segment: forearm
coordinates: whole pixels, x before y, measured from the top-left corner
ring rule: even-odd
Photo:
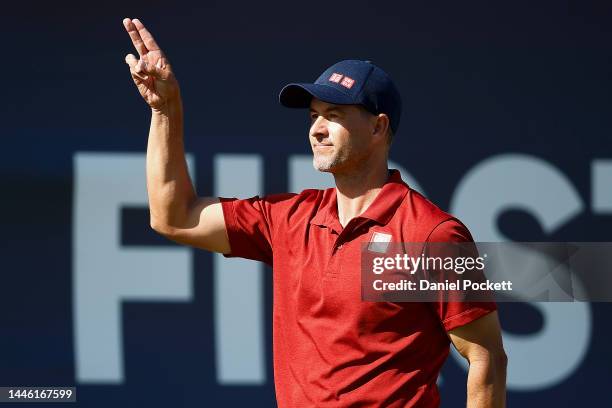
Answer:
[[[472,361],[469,368],[467,390],[467,408],[505,408],[505,402],[506,364],[505,355],[498,358],[490,358]]]
[[[161,109],[152,109],[152,116],[146,156],[147,187],[149,199],[151,226],[161,232],[167,229],[181,226],[186,220],[189,208],[196,198],[196,194],[188,172],[185,155],[183,137],[183,113],[181,100],[177,97],[176,101],[167,104]]]

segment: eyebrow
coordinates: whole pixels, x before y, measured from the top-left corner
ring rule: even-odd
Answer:
[[[324,109],[323,112],[324,113],[341,113],[343,112],[342,109],[336,106],[333,107]],[[320,113],[320,112],[312,108],[310,108],[310,113],[316,112],[314,113]]]

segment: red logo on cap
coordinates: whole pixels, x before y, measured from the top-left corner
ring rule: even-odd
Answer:
[[[345,87],[349,89],[352,87],[355,81],[355,80],[349,77],[345,76],[343,80],[342,80],[340,84]]]
[[[343,76],[342,74],[334,73],[330,76],[329,81],[336,83],[339,83]]]

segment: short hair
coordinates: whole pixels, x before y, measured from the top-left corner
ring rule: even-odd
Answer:
[[[389,123],[387,131],[387,145],[390,147],[392,143],[394,134],[390,121],[389,122]],[[361,105],[356,105],[361,111],[363,113],[367,115],[371,115],[376,116],[379,115],[371,112],[365,108],[365,106]],[[389,120],[389,115],[385,113],[385,114]],[[385,112],[380,112],[383,113]]]

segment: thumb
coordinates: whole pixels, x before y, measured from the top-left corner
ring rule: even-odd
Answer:
[[[129,54],[125,57],[125,61],[128,66],[133,69],[134,69],[138,61],[134,55],[133,54]]]
[[[136,67],[137,72],[152,76],[158,79],[162,79],[163,80],[167,79],[169,75],[166,71],[162,69],[158,66],[148,63],[145,60],[141,59]],[[140,72],[139,70],[140,65]]]

